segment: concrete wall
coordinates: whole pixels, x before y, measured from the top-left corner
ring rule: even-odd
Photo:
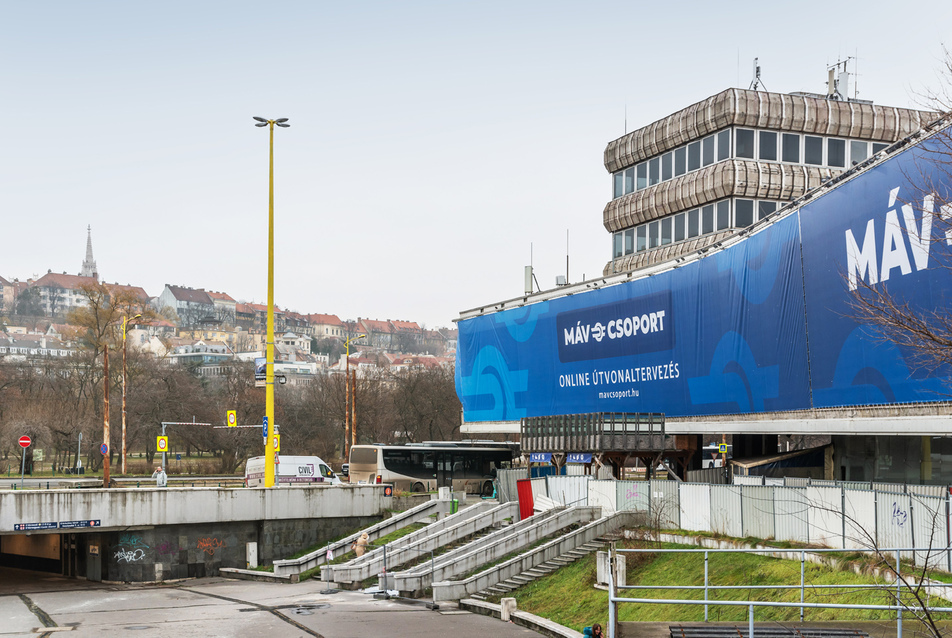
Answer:
[[[392,505],[392,499],[383,496],[383,486],[347,486],[267,489],[183,488],[0,491],[0,534],[20,533],[14,526],[26,524],[55,523],[96,520],[101,530],[160,525],[186,525],[243,521],[276,521],[280,520],[366,517],[377,516]],[[34,533],[58,533],[63,530],[54,528],[45,530],[28,530]]]
[[[246,568],[246,542],[258,542],[259,562],[268,564],[276,558],[283,558],[315,545],[329,541],[357,528],[372,524],[378,517],[341,517],[333,518],[262,521],[250,521],[158,526],[150,529],[108,532],[101,535],[102,579],[107,581],[142,582],[218,575],[221,567]]]

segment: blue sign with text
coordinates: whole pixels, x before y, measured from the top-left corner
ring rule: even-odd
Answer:
[[[952,311],[952,279],[949,275],[952,239],[952,184],[942,150],[928,140],[891,157],[726,248],[648,276],[460,321],[455,382],[467,421],[515,421],[524,417],[597,412],[660,412],[673,417],[765,412],[855,405],[945,401],[952,374],[949,365],[926,371],[915,359],[916,354],[886,338],[856,315],[855,297],[864,285],[887,291],[901,301],[940,318]]]

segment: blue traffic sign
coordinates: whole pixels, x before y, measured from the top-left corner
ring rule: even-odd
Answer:
[[[14,525],[14,531],[30,531],[34,530],[57,529],[57,522],[43,522],[41,523],[20,523]]]
[[[263,420],[263,438],[267,438],[268,434],[268,417],[264,415]]]
[[[104,444],[101,444],[100,449],[101,454],[106,455],[108,452],[108,446],[106,443],[102,443]]]
[[[101,526],[101,520],[97,519],[93,520],[69,521],[59,522],[59,529],[71,529],[91,527],[97,527]]]

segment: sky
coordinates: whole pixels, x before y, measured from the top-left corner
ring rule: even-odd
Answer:
[[[750,86],[753,58],[759,58],[763,87],[773,92],[824,92],[827,65],[855,56],[859,97],[890,106],[921,107],[923,93],[941,88],[945,45],[952,32],[952,3],[927,0],[910,9],[894,2],[826,3],[585,1],[250,2],[0,1],[0,219],[3,225],[0,276],[12,281],[58,271],[79,274],[91,225],[94,254],[102,280],[140,286],[157,297],[166,283],[226,292],[239,301],[264,303],[267,299],[268,131],[253,126],[252,116],[288,117],[291,127],[274,131],[275,301],[280,307],[303,313],[415,321],[427,327],[450,326],[463,310],[523,295],[523,268],[531,262],[542,289],[552,288],[559,274],[574,282],[599,276],[610,256],[610,237],[602,224],[602,211],[612,193],[602,154],[609,141],[727,88]]]

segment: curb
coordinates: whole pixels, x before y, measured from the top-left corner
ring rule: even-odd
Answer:
[[[268,572],[234,568],[220,568],[219,573],[221,577],[228,578],[263,582],[284,583],[296,583],[300,581],[299,574],[278,575]]]
[[[513,623],[525,627],[550,638],[582,638],[582,634],[549,620],[527,612],[517,611],[511,615]],[[474,599],[464,599],[459,601],[459,608],[467,611],[497,618],[501,617],[500,605]]]

